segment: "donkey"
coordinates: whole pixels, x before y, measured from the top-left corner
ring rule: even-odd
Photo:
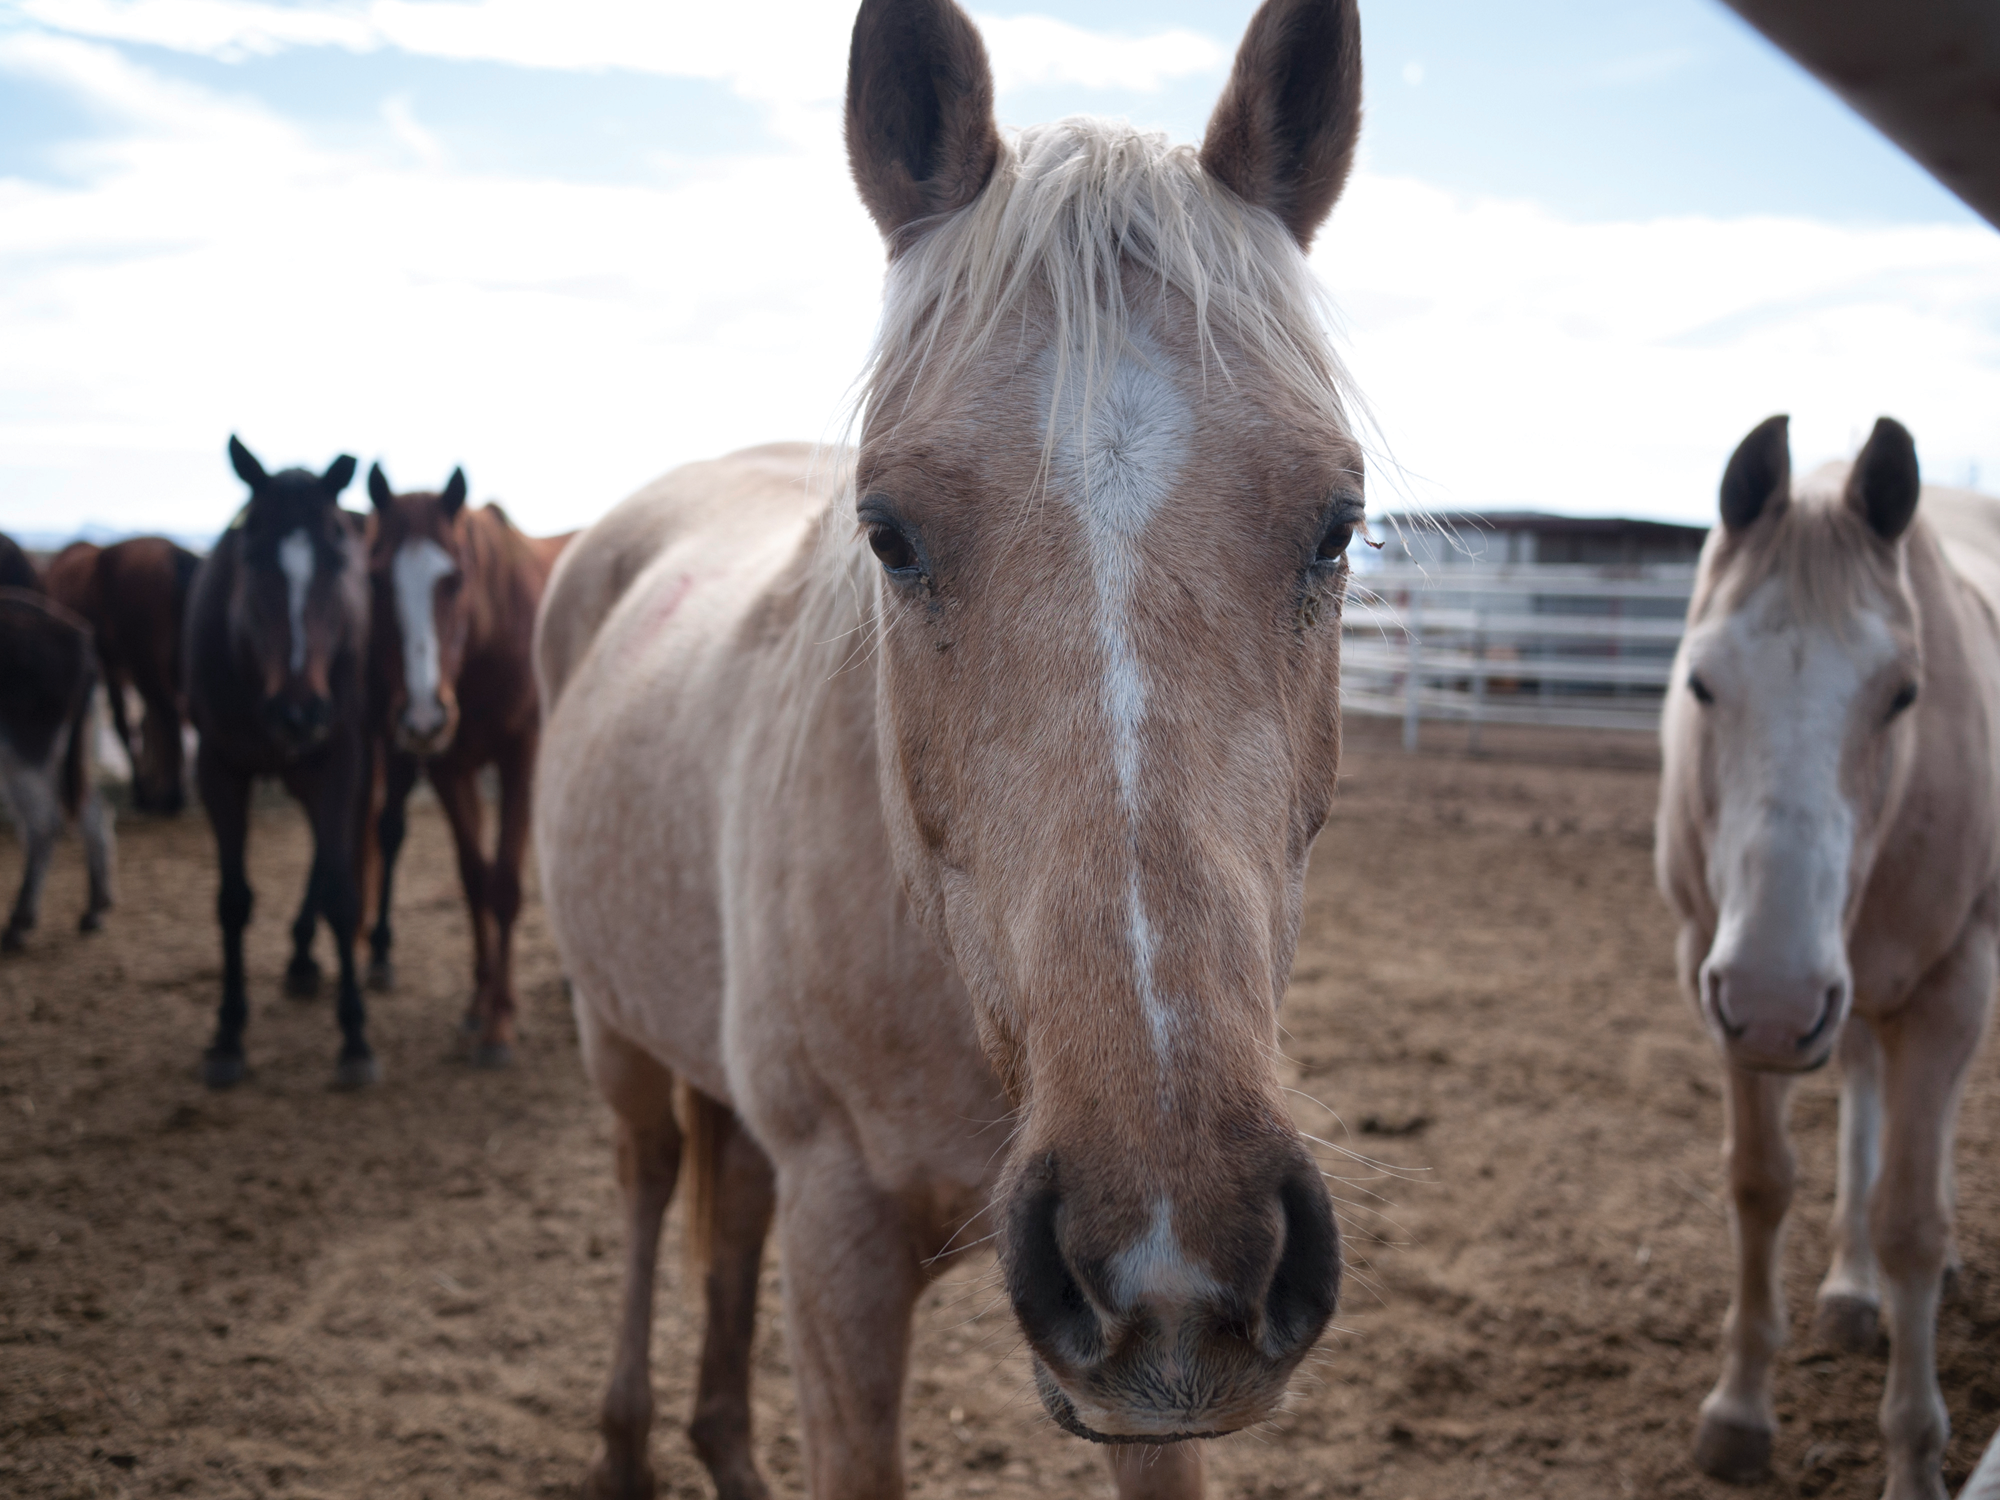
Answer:
[[[381,989],[393,984],[391,898],[394,867],[405,833],[405,805],[420,767],[427,773],[450,822],[473,931],[475,985],[464,1026],[478,1064],[497,1067],[511,1061],[517,1005],[511,978],[512,929],[518,914],[540,714],[531,656],[533,623],[549,574],[568,537],[530,539],[517,530],[497,504],[468,511],[466,476],[455,469],[442,492],[393,493],[379,464],[371,467],[367,485],[374,508],[369,564],[372,593],[371,717],[387,752],[384,803],[379,822],[382,869],[379,911],[371,936],[371,982]],[[490,863],[483,854],[478,774],[487,764],[497,768],[501,796],[497,851]]]
[[[164,536],[134,537],[102,548],[86,542],[73,543],[52,559],[44,579],[49,592],[92,625],[115,729],[133,767],[132,794],[136,809],[173,817],[184,808],[184,693],[181,644],[188,595],[201,559]],[[128,718],[125,695],[128,686],[137,691],[146,712],[136,737]]]
[[[1885,1316],[1892,1347],[1883,1404],[1888,1500],[1944,1500],[1940,1463],[1949,1428],[1935,1373],[1935,1317],[1950,1250],[1952,1137],[1963,1081],[1992,1005],[2000,924],[2000,503],[1971,493],[1921,486],[1913,440],[1885,417],[1851,465],[1831,465],[1794,485],[1783,416],[1755,428],[1731,457],[1721,485],[1721,523],[1705,546],[1662,727],[1664,760],[1657,847],[1659,884],[1678,917],[1681,981],[1727,1066],[1728,1165],[1738,1266],[1721,1379],[1703,1404],[1695,1458],[1708,1474],[1741,1482],[1767,1470],[1775,1427],[1770,1368],[1787,1326],[1778,1272],[1781,1233],[1795,1178],[1784,1113],[1792,1077],[1840,1056],[1843,1069],[1834,1261],[1818,1292],[1817,1333],[1850,1350],[1871,1347]]]
[[[886,306],[853,455],[772,446],[677,470],[626,501],[570,547],[552,578],[536,642],[547,720],[536,826],[545,900],[573,988],[587,1069],[615,1112],[629,1236],[623,1312],[591,1493],[651,1495],[649,1336],[658,1229],[686,1149],[710,1320],[690,1436],[724,1497],[765,1495],[750,1449],[749,1350],[761,1246],[775,1210],[811,1495],[902,1495],[899,1423],[913,1302],[945,1253],[993,1237],[1051,1419],[1110,1450],[1121,1496],[1199,1494],[1199,1444],[1269,1417],[1336,1306],[1341,1254],[1329,1197],[1279,1084],[1277,1010],[1294,952],[1309,848],[1328,811],[1338,760],[1338,640],[1349,540],[1363,519],[1362,454],[1304,250],[1344,185],[1359,126],[1359,22],[1353,0],[1269,0],[1254,17],[1200,152],[1106,122],[1074,119],[1002,139],[981,39],[952,0],[864,0],[852,37],[845,122],[854,179],[889,248]]]
[[[378,1082],[381,1070],[365,1034],[365,1013],[353,951],[360,910],[355,858],[369,765],[365,725],[365,665],[368,647],[368,603],[362,521],[337,505],[357,463],[343,454],[321,476],[297,467],[272,474],[232,435],[229,456],[251,497],[199,569],[189,606],[185,647],[190,714],[200,736],[195,779],[217,839],[221,878],[217,910],[223,936],[224,981],[215,1039],[205,1055],[204,1076],[210,1088],[230,1088],[246,1074],[243,1035],[248,1013],[242,937],[253,907],[245,863],[251,789],[257,776],[276,775],[311,818],[316,847],[287,982],[294,993],[309,993],[318,971],[308,952],[318,912],[333,930],[339,965],[338,1020],[343,1036],[335,1084],[351,1088]]]
[[[25,854],[22,884],[0,942],[0,951],[18,951],[38,921],[40,898],[55,840],[67,815],[80,823],[85,840],[89,882],[89,899],[78,928],[87,933],[100,928],[102,913],[112,905],[112,868],[116,850],[110,811],[89,773],[90,709],[99,674],[87,623],[37,590],[0,585],[0,793],[21,836]]]

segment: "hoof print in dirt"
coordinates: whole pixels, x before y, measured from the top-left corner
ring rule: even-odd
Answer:
[[[333,1087],[339,1090],[358,1090],[378,1085],[382,1079],[382,1071],[379,1062],[373,1054],[355,1056],[343,1056],[337,1063]]]
[[[211,1049],[203,1055],[202,1080],[208,1088],[218,1090],[232,1088],[241,1082],[248,1072],[244,1055],[237,1052],[221,1052]]]
[[[1839,1295],[1822,1298],[1817,1305],[1813,1326],[1813,1336],[1817,1343],[1846,1353],[1865,1353],[1875,1351],[1883,1341],[1878,1305],[1858,1297]]]
[[[318,997],[323,972],[317,962],[308,960],[302,963],[295,961],[287,966],[284,982],[284,989],[287,996],[297,1000],[308,1000]]]
[[[1704,1474],[1731,1484],[1754,1484],[1765,1478],[1769,1472],[1772,1443],[1772,1431],[1712,1417],[1703,1417],[1698,1431],[1694,1449],[1694,1463]]]

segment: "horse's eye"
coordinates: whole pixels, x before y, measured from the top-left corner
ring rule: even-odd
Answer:
[[[869,545],[887,572],[904,575],[913,574],[919,564],[914,546],[906,535],[892,523],[878,519],[865,522]]]
[[[1897,692],[1890,705],[1885,722],[1892,721],[1910,707],[1916,700],[1918,692],[1917,684],[1912,682],[1906,684]]]
[[[1687,680],[1688,689],[1698,702],[1705,706],[1710,706],[1715,702],[1713,694],[1706,684],[1698,675],[1690,674]]]
[[[1344,555],[1352,541],[1356,526],[1363,514],[1363,502],[1356,496],[1341,496],[1337,502],[1316,547],[1315,562],[1328,563],[1336,561]]]

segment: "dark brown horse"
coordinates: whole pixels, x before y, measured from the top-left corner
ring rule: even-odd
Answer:
[[[343,1036],[335,1083],[346,1088],[374,1083],[381,1073],[365,1034],[365,1012],[352,951],[360,914],[355,854],[369,764],[366,732],[367,590],[363,519],[339,509],[338,496],[352,478],[356,460],[343,454],[322,476],[297,468],[271,474],[232,436],[229,455],[252,496],[197,573],[187,615],[186,656],[190,715],[200,735],[195,778],[217,838],[221,878],[217,910],[224,941],[224,984],[215,1039],[206,1055],[204,1076],[210,1087],[230,1087],[245,1075],[243,1035],[248,1013],[242,935],[253,906],[245,865],[250,793],[257,776],[278,776],[311,817],[316,849],[287,981],[298,994],[300,976],[317,977],[309,949],[317,912],[333,930],[339,962],[338,1020]]]
[[[184,806],[184,689],[180,646],[188,595],[201,559],[164,536],[131,538],[102,548],[86,542],[73,543],[52,559],[44,578],[49,593],[91,624],[115,727],[133,768],[133,804],[141,811],[174,815]],[[126,689],[136,690],[145,708],[136,736],[127,714]]]
[[[511,980],[511,938],[521,899],[520,871],[529,828],[531,791],[541,723],[531,653],[533,622],[550,571],[567,538],[535,539],[520,533],[496,504],[470,511],[465,476],[456,469],[442,491],[394,494],[379,464],[368,475],[375,516],[370,545],[373,716],[386,754],[385,801],[379,824],[382,873],[378,919],[371,935],[371,982],[384,989],[393,982],[391,908],[393,868],[405,832],[405,803],[421,767],[427,773],[450,821],[473,932],[475,986],[464,1025],[479,1064],[500,1067],[511,1059],[517,1005]],[[494,858],[484,855],[477,775],[488,764],[497,768],[500,790],[499,836]]]
[[[111,868],[114,850],[110,812],[88,775],[89,711],[98,671],[87,624],[34,587],[0,586],[0,791],[20,835],[25,855],[22,883],[8,923],[0,936],[0,952],[20,949],[25,933],[37,925],[40,895],[54,845],[66,815],[81,822],[86,843],[91,894],[79,930],[95,931],[111,901]],[[20,551],[9,539],[0,536],[0,577],[19,577],[6,566]]]
[[[0,533],[0,587],[20,588],[35,591],[41,590],[43,585],[31,560],[11,537]]]

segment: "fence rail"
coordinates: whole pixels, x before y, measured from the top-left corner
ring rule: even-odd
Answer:
[[[1346,711],[1402,718],[1405,747],[1416,749],[1423,720],[1465,723],[1476,747],[1481,725],[1528,725],[1655,732],[1694,580],[1693,567],[1489,566],[1458,564],[1425,569],[1402,565],[1354,575],[1344,621],[1342,704]]]

